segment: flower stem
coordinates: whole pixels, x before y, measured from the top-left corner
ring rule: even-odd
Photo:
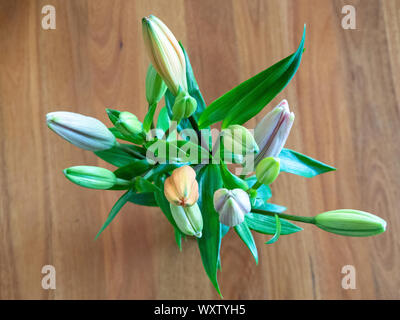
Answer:
[[[251,211],[252,212],[261,214],[269,216],[273,216],[277,215],[281,218],[289,220],[301,222],[306,223],[315,224],[315,219],[314,217],[310,217],[298,216],[281,213],[280,213],[253,208]]]

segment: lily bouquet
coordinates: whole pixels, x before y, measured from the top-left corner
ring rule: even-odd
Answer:
[[[143,36],[150,62],[146,78],[146,97],[149,107],[142,122],[131,112],[106,109],[113,126],[109,128],[94,118],[70,112],[59,111],[47,114],[48,127],[74,145],[93,152],[102,159],[118,168],[113,172],[104,168],[89,166],[76,166],[65,169],[64,174],[71,181],[86,188],[116,190],[126,190],[113,207],[96,237],[100,235],[128,201],[139,205],[159,207],[174,230],[176,242],[180,249],[182,238],[196,237],[204,268],[215,289],[221,295],[217,279],[217,271],[221,268],[220,249],[223,238],[231,229],[238,235],[258,262],[257,248],[251,231],[273,236],[265,243],[272,244],[282,236],[298,232],[303,229],[290,221],[310,224],[335,234],[358,237],[375,235],[386,231],[386,221],[372,214],[356,210],[344,209],[325,212],[312,217],[284,213],[287,208],[270,202],[271,194],[270,186],[282,171],[309,178],[336,169],[328,165],[297,152],[283,148],[295,118],[286,99],[271,110],[252,131],[242,125],[261,111],[290,81],[298,69],[304,49],[305,29],[297,51],[234,88],[214,101],[207,107],[198,86],[186,51],[163,22],[153,15],[142,19]],[[222,121],[220,131],[209,126]],[[156,112],[163,97],[166,105]]]

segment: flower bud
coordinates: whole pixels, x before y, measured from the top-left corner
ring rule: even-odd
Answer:
[[[129,112],[121,112],[119,116],[119,118],[116,124],[115,125],[118,130],[119,131],[124,135],[128,137],[131,137],[134,142],[138,144],[142,144],[145,140],[145,134],[143,130],[143,126],[142,124],[135,115]]]
[[[225,150],[234,154],[245,156],[249,154],[256,153],[260,150],[252,134],[248,129],[243,126],[239,125],[231,125],[224,129],[223,129],[221,133],[223,144]]]
[[[274,157],[278,157],[286,142],[295,118],[294,113],[289,111],[289,106],[286,100],[283,100],[282,102],[266,115],[256,127],[254,137],[261,151],[256,155],[255,164],[258,164],[263,158],[271,156]]]
[[[74,166],[76,167],[71,167],[64,170],[64,173],[67,179],[74,183],[83,187],[94,189],[109,189],[113,187],[116,183],[117,179],[113,172],[104,168],[97,167],[93,166]]]
[[[178,42],[175,37],[165,24],[155,16],[151,15],[142,19],[142,26],[144,42],[152,64],[158,73],[163,79],[171,92],[175,97],[178,93],[180,87],[187,92],[186,67],[185,56]]]
[[[337,234],[347,236],[360,237],[376,235],[382,233],[386,230],[386,221],[372,214],[361,211],[349,209],[343,209],[339,210],[330,211],[319,214],[315,218],[315,225],[326,231]]]
[[[135,115],[129,112],[121,112],[117,110],[110,109],[106,109],[108,115],[110,120],[115,126],[120,133],[127,137],[131,138],[134,143],[138,144],[142,144],[145,140],[145,134],[143,129],[143,125],[138,119]]]
[[[187,235],[194,236],[199,238],[202,236],[203,222],[201,212],[197,203],[191,206],[177,206],[171,203],[170,202],[170,207],[172,215],[180,231]]]
[[[91,151],[98,151],[110,149],[116,144],[116,138],[102,122],[94,118],[85,116],[77,113],[60,111],[58,112],[51,112],[46,115],[46,119],[48,127],[63,138],[73,144],[83,149]]]
[[[270,184],[278,177],[280,170],[280,162],[279,158],[269,157],[267,157],[260,161],[256,168],[255,172],[258,183],[259,182],[265,185],[269,185]]]
[[[214,196],[214,206],[215,210],[219,213],[220,217],[220,222],[230,227],[233,227],[243,222],[245,215],[251,211],[251,206],[249,197],[247,193],[241,189],[236,189],[230,190],[224,188],[216,190]]]
[[[172,120],[177,122],[179,123],[183,118],[187,118],[191,116],[195,111],[197,107],[197,101],[186,92],[182,90],[180,90],[178,95],[175,100],[175,102],[172,108]]]
[[[197,201],[199,196],[198,189],[198,184],[196,180],[196,172],[190,166],[186,165],[176,169],[172,172],[171,176],[165,180],[164,189],[164,193],[168,201],[172,204],[179,206],[190,206],[194,205]]]
[[[164,95],[167,88],[165,83],[157,72],[152,65],[150,65],[147,72],[146,79],[146,98],[149,105],[153,105],[158,103],[162,98]]]

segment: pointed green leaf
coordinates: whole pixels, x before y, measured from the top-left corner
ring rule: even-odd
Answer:
[[[310,178],[323,173],[337,170],[333,167],[307,156],[292,150],[284,148],[279,155],[280,161],[280,171],[294,174],[309,178]]]
[[[158,205],[155,199],[154,193],[152,192],[145,192],[143,193],[132,193],[129,198],[128,201],[140,205],[154,207],[158,207]]]
[[[222,187],[222,180],[220,175],[220,171],[217,165],[206,165],[198,173],[197,178],[199,185],[199,195],[200,195],[198,203],[203,216],[203,228],[202,237],[197,239],[200,252],[204,268],[209,278],[217,291],[220,296],[221,294],[217,279],[217,272],[221,241],[221,227],[218,213],[215,211],[212,199],[213,199],[214,192]]]
[[[135,162],[137,159],[135,158],[129,153],[117,146],[107,150],[93,152],[103,160],[113,165],[118,167],[122,167],[130,164]],[[136,146],[128,144],[124,144],[122,145],[133,150],[134,151],[145,155],[145,151],[143,148]]]
[[[182,234],[178,228],[174,228],[175,239],[176,243],[177,244],[180,251],[182,251]]]
[[[256,245],[252,234],[246,222],[247,221],[245,221],[240,224],[234,227],[235,230],[241,239],[249,249],[254,258],[256,262],[257,265],[258,263],[258,254]]]
[[[158,117],[156,128],[159,129],[163,130],[165,132],[167,131],[170,125],[170,118],[168,114],[168,110],[167,107],[163,107],[160,111]],[[161,138],[163,137],[158,137]]]
[[[276,230],[274,235],[271,239],[266,242],[266,244],[272,244],[276,242],[279,238],[281,233],[281,224],[279,216],[276,214],[275,213],[275,218]]]
[[[296,52],[234,88],[210,104],[201,115],[199,122],[199,127],[204,128],[223,119],[222,128],[225,128],[232,124],[243,124],[261,111],[277,94],[283,90],[290,81],[296,72],[300,64],[304,46],[305,34],[305,26],[304,28],[303,37]]]
[[[153,122],[154,115],[157,107],[157,104],[152,104],[154,105],[150,105],[147,113],[144,119],[143,124],[143,130],[147,133],[151,129],[151,125]]]
[[[121,196],[114,205],[111,210],[105,222],[99,231],[95,238],[95,240],[99,237],[103,230],[108,226],[118,213],[120,210],[126,203],[134,192],[132,191],[134,190],[129,190]]]
[[[145,159],[143,160],[138,160],[132,159],[129,164],[122,166],[116,170],[115,169],[114,173],[117,177],[122,179],[129,180],[133,178],[142,174],[151,168],[151,165]]]
[[[246,214],[245,219],[250,229],[260,233],[265,234],[274,235],[276,231],[276,221],[275,217],[254,213],[250,213]],[[281,235],[286,235],[298,232],[304,229],[284,219],[280,219],[281,225]]]
[[[153,184],[147,180],[140,176],[139,176],[135,178],[134,182],[135,190],[136,190],[141,193],[148,192],[157,192],[161,190],[154,184]]]
[[[247,182],[238,177],[237,176],[230,172],[225,163],[221,163],[220,168],[221,174],[223,181],[224,186],[228,189],[234,189],[239,188],[244,190],[247,191],[248,187],[248,186]]]

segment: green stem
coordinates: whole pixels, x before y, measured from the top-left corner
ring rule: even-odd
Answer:
[[[289,220],[301,222],[306,223],[315,224],[315,218],[313,217],[308,217],[291,215],[282,213],[278,213],[264,210],[260,209],[253,208],[251,211],[252,212],[261,214],[269,216],[273,216],[277,215],[281,218]]]
[[[117,178],[116,185],[120,186],[124,186],[129,187],[132,183],[133,182],[128,180]]]

